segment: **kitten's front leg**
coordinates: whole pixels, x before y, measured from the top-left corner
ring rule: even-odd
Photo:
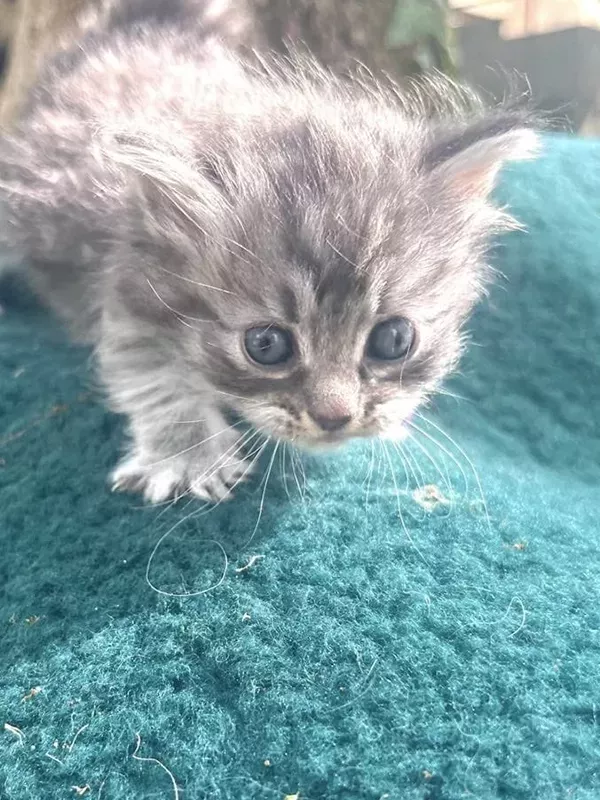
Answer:
[[[156,503],[174,497],[190,494],[207,501],[220,501],[231,495],[233,488],[249,475],[251,465],[243,456],[239,432],[231,431],[226,422],[218,412],[210,409],[211,423],[207,425],[194,425],[188,431],[188,437],[174,436],[172,425],[156,428],[150,437],[134,433],[131,451],[111,474],[113,490],[141,491],[149,502]],[[148,422],[135,413],[130,417],[131,429],[138,432]]]
[[[127,414],[132,442],[129,453],[111,474],[113,490],[141,491],[148,501],[155,503],[188,493],[207,501],[219,501],[231,495],[233,487],[249,475],[251,465],[245,458],[243,447],[244,438],[240,429],[228,424],[208,393],[194,396],[178,383],[177,370],[170,374],[168,366],[138,351],[138,357],[132,359],[135,348],[118,353],[101,353],[102,372],[115,410]]]

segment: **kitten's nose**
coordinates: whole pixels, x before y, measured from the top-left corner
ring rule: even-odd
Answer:
[[[351,420],[351,415],[325,415],[317,413],[309,412],[312,418],[323,431],[332,432],[338,431],[345,427]]]

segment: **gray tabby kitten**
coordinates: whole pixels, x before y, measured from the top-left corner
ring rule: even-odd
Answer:
[[[460,110],[433,121],[417,99],[401,101],[394,87],[379,88],[371,82],[341,82],[304,59],[296,63],[242,58],[232,52],[239,21],[216,2],[119,2],[86,22],[84,39],[47,64],[16,133],[0,142],[1,245],[25,264],[33,287],[82,340],[93,343],[113,409],[128,416],[131,450],[112,475],[114,487],[139,490],[153,503],[185,491],[206,499],[223,498],[248,467],[240,451],[238,430],[226,421],[230,411],[267,436],[309,447],[342,443],[350,437],[403,436],[406,421],[456,364],[462,345],[461,327],[481,291],[486,274],[485,252],[489,234],[511,224],[509,218],[490,203],[489,195],[502,163],[531,156],[536,142],[525,115],[509,111],[466,117]],[[456,90],[429,90],[445,97],[450,112]]]

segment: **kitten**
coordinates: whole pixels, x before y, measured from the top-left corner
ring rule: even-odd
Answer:
[[[26,263],[32,285],[81,340],[92,342],[113,409],[128,416],[131,450],[112,475],[113,487],[140,490],[152,503],[186,491],[205,499],[222,499],[247,470],[237,428],[227,424],[230,411],[265,435],[308,447],[339,444],[352,437],[403,436],[406,421],[455,365],[462,347],[462,327],[488,276],[484,255],[490,234],[511,224],[509,218],[491,204],[489,196],[502,163],[531,156],[537,142],[526,115],[509,111],[464,116],[457,89],[429,87],[424,97],[439,95],[448,110],[433,120],[417,97],[401,100],[395,87],[379,87],[371,81],[340,81],[304,59],[285,61],[234,56],[227,9],[193,3],[138,2],[118,5],[88,27],[83,43],[62,52],[46,66],[15,134],[0,142],[0,189],[2,197],[0,244]]]

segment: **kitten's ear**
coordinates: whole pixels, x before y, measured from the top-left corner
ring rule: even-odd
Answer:
[[[435,179],[440,181],[466,200],[485,201],[495,186],[500,171],[507,162],[534,158],[540,150],[539,137],[533,129],[524,125],[522,116],[508,114],[480,120],[454,134],[438,137],[427,150],[423,162],[425,167]]]
[[[212,179],[209,171],[195,159],[174,149],[171,143],[163,141],[157,138],[127,134],[114,137],[106,156],[125,174],[127,182],[139,201],[139,209],[146,218],[166,229],[174,229],[191,223],[201,230],[208,226],[213,215],[225,205],[225,198],[217,181]]]

